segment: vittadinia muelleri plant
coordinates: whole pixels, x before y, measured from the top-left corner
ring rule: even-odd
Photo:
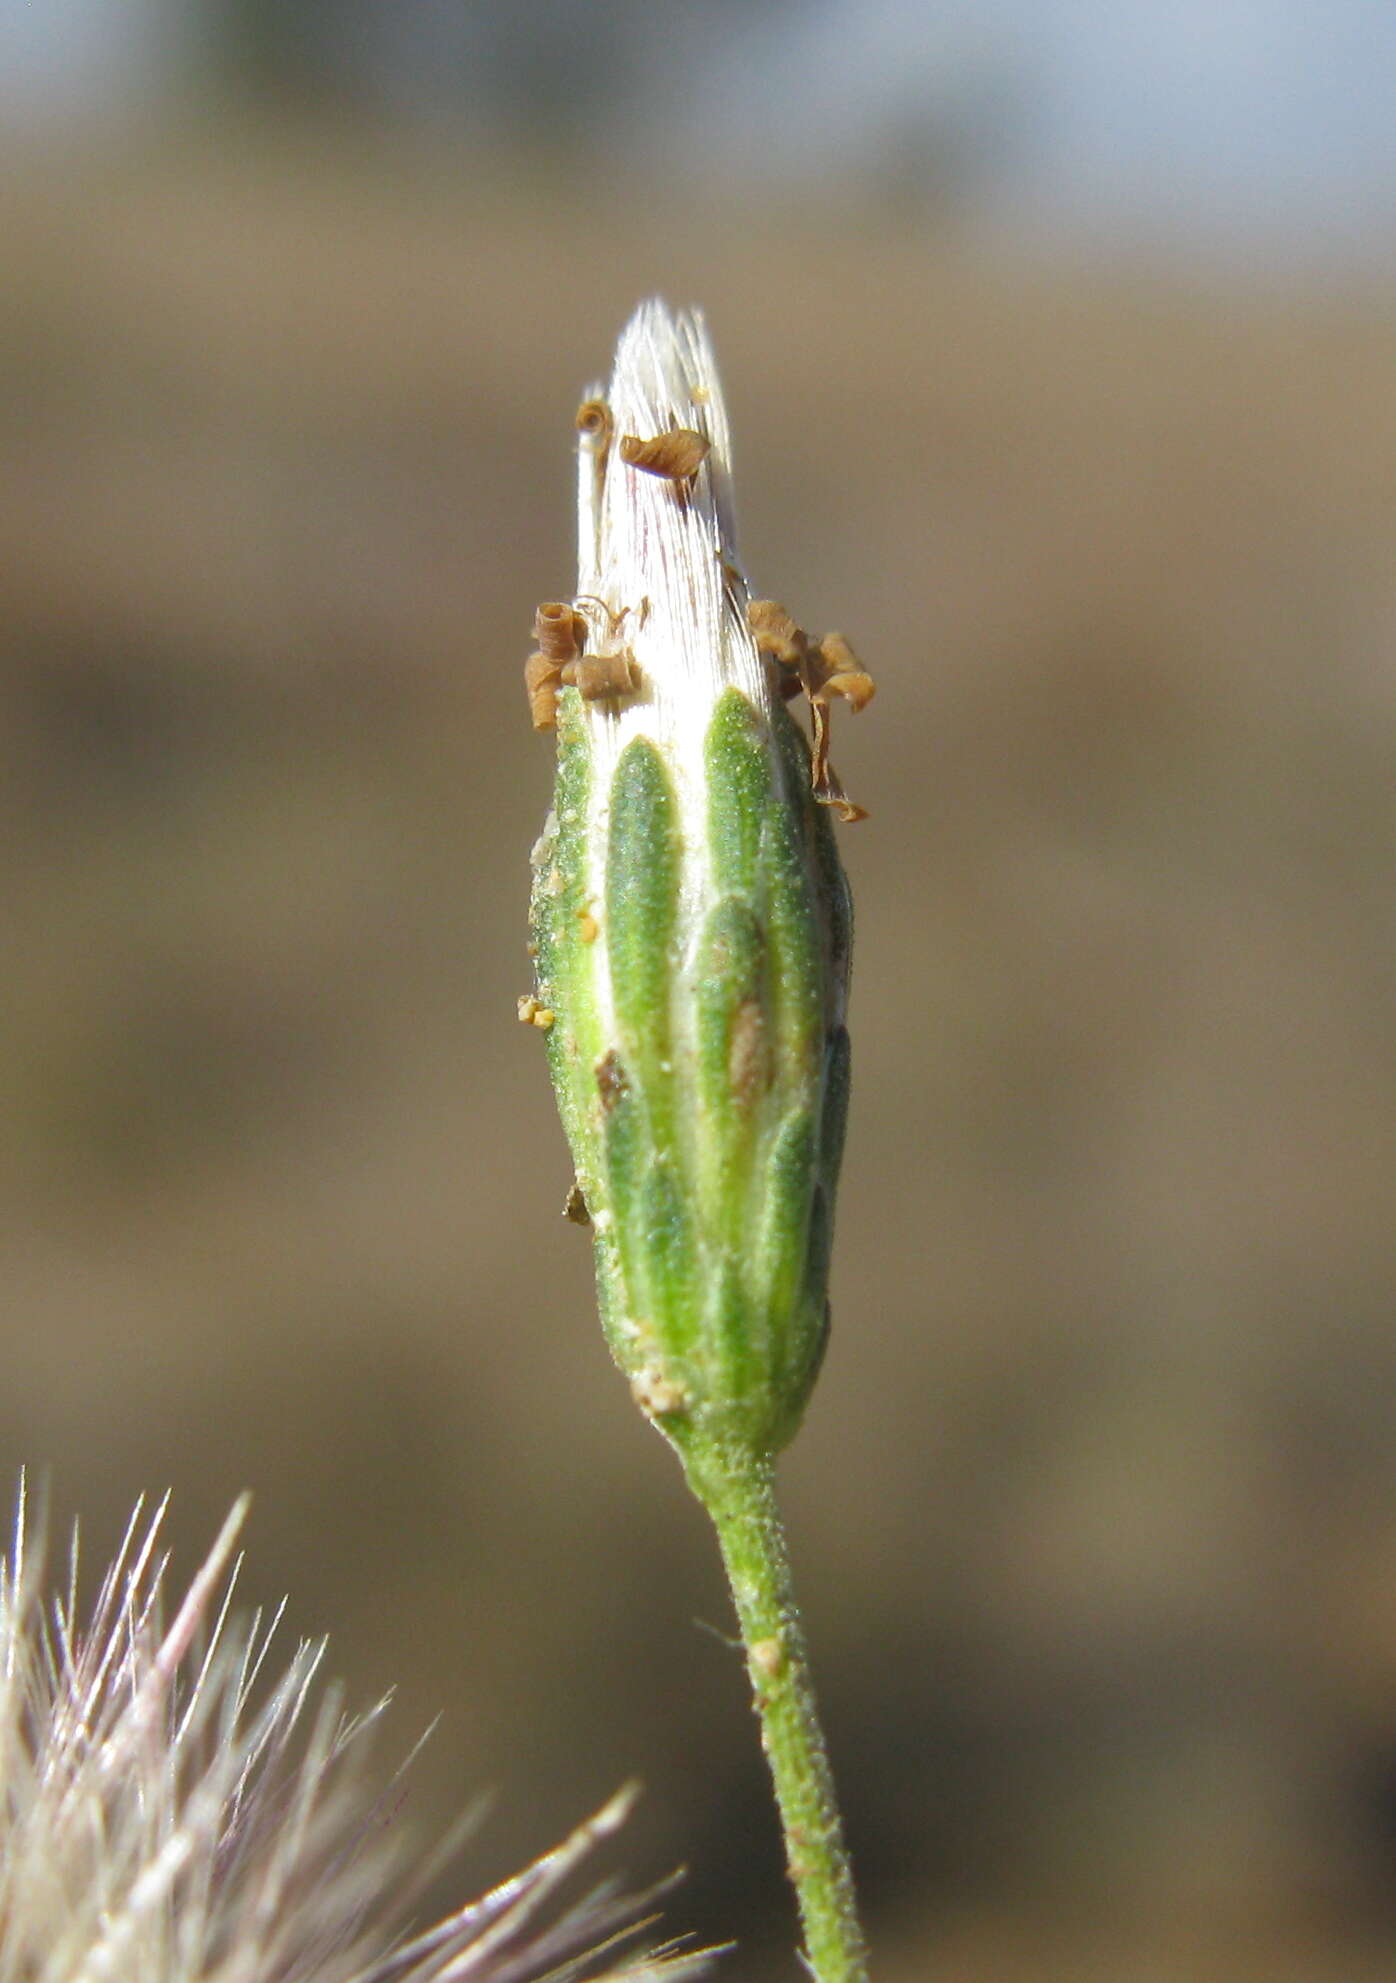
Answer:
[[[802,1916],[807,1961],[820,1983],[859,1983],[867,1967],[845,1847],[773,1490],[774,1458],[796,1430],[820,1366],[828,1329],[827,1275],[850,1075],[846,1006],[852,917],[831,815],[858,818],[828,765],[830,699],[862,707],[873,686],[839,634],[814,644],[773,601],[753,601],[736,556],[728,430],[719,379],[701,318],[647,302],[622,334],[609,387],[594,389],[579,411],[579,548],[577,595],[539,608],[526,680],[536,728],[557,728],[555,806],[535,850],[531,937],[538,984],[519,1014],[545,1031],[552,1075],[577,1174],[569,1210],[593,1228],[601,1320],[639,1406],[679,1454],[691,1487],[714,1521],[733,1593]],[[810,699],[812,745],[786,705],[800,692]]]

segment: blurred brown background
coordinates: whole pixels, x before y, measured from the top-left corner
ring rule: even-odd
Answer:
[[[597,143],[525,143],[518,126],[392,122],[249,34],[242,56],[285,88],[185,98],[178,117],[11,124],[0,201],[0,941],[4,954],[0,1480],[43,1469],[60,1523],[80,1509],[94,1568],[139,1490],[174,1485],[178,1560],[187,1571],[236,1490],[254,1488],[248,1594],[291,1592],[293,1630],[324,1631],[356,1701],[396,1683],[400,1748],[441,1711],[409,1808],[425,1835],[486,1787],[498,1797],[473,1853],[476,1884],[543,1846],[633,1773],[649,1795],[616,1860],[645,1879],[687,1862],[671,1922],[743,1944],[723,1973],[747,1983],[792,1976],[792,1924],[740,1667],[710,1537],[604,1356],[584,1238],[558,1216],[570,1176],[536,1037],[518,1026],[527,853],[549,799],[549,744],[529,734],[520,674],[534,602],[571,584],[571,412],[636,300],[656,290],[708,310],[732,402],[746,566],[809,625],[845,627],[880,678],[879,702],[835,737],[840,772],[874,816],[844,841],[861,919],[853,1017],[857,1074],[826,1373],[784,1474],[794,1548],[881,1979],[1362,1979],[1387,1974],[1396,1945],[1396,778],[1396,291],[1368,275],[1025,251],[942,195],[966,149],[891,147],[856,182],[766,182],[743,200],[676,161],[646,172]]]

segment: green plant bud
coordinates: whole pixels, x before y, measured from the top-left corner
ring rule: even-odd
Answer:
[[[612,1351],[642,1408],[683,1453],[694,1457],[715,1440],[770,1454],[795,1431],[824,1352],[833,1211],[848,1093],[847,987],[851,910],[828,807],[814,797],[809,749],[747,624],[748,590],[735,555],[727,422],[702,320],[649,302],[622,335],[610,388],[593,390],[580,418],[580,544],[576,664],[556,663],[557,780],[553,812],[533,855],[532,940],[551,1071],[595,1242],[603,1319]]]

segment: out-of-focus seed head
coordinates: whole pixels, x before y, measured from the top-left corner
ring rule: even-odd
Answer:
[[[847,990],[851,907],[827,808],[816,802],[805,738],[785,708],[785,688],[748,623],[749,591],[736,554],[729,435],[720,385],[702,318],[648,302],[622,334],[609,387],[590,389],[579,425],[579,581],[573,608],[586,622],[585,654],[621,659],[595,695],[560,681],[556,694],[558,771],[554,810],[536,849],[531,931],[552,1072],[595,1242],[602,1311],[610,1344],[642,1408],[683,1452],[716,1438],[771,1452],[795,1430],[817,1372],[827,1329],[827,1272],[848,1085]]]
[[[164,1617],[165,1558],[159,1551],[163,1505],[148,1516],[138,1507],[85,1624],[78,1611],[76,1564],[56,1600],[44,1594],[41,1555],[21,1497],[11,1556],[0,1562],[0,1983],[544,1983],[684,1983],[708,1971],[705,1957],[674,1952],[618,1953],[648,1905],[604,1889],[573,1907],[556,1907],[557,1890],[599,1839],[618,1825],[632,1799],[623,1794],[569,1840],[504,1885],[422,1933],[407,1924],[424,1883],[440,1870],[440,1853],[415,1871],[391,1797],[366,1774],[367,1736],[386,1702],[356,1720],[343,1715],[338,1694],[317,1684],[324,1646],[301,1642],[276,1678],[267,1669],[278,1619],[231,1620],[235,1540],[247,1506],[240,1501],[170,1621]]]

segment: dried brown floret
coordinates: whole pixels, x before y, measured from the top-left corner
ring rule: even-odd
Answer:
[[[824,695],[839,695],[856,712],[865,707],[875,693],[875,683],[843,635],[835,631],[825,635],[818,648],[818,692]]]
[[[598,397],[585,400],[578,409],[575,420],[576,428],[603,453],[609,445],[613,431],[613,419],[609,405],[604,399]]]
[[[540,731],[556,728],[556,690],[562,681],[560,665],[539,651],[530,656],[525,664],[524,677],[533,728]]]
[[[586,621],[569,603],[551,600],[542,604],[535,611],[534,636],[542,653],[560,664],[569,661],[581,652],[586,640],[587,628]]]
[[[565,686],[575,686],[587,701],[629,692],[637,685],[633,659],[628,650],[622,649],[611,653],[577,658],[562,667],[561,680]]]
[[[627,434],[620,440],[619,449],[622,460],[628,465],[649,474],[678,483],[690,481],[709,453],[711,444],[707,437],[691,429],[672,428],[647,440]]]
[[[866,810],[849,799],[830,762],[828,752],[829,718],[828,704],[821,696],[815,695],[810,698],[813,727],[811,752],[812,766],[812,792],[817,801],[833,808],[844,823],[853,823],[868,817]]]
[[[783,668],[796,669],[804,658],[807,647],[807,637],[784,606],[773,600],[753,600],[748,603],[746,615],[748,626],[754,636],[759,651],[775,660]]]

